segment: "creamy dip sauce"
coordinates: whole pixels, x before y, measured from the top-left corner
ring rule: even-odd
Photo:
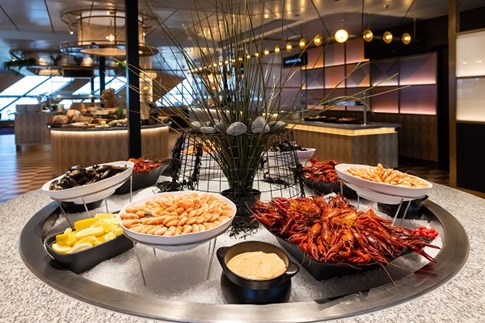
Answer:
[[[256,251],[254,252],[247,252],[239,254],[232,258],[227,263],[227,267],[234,273],[247,279],[260,280],[268,280],[277,277],[286,271],[286,266],[283,260],[275,253],[265,253],[261,251]]]

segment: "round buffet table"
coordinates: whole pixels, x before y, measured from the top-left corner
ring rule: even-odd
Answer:
[[[11,322],[36,321],[43,322],[144,322],[148,320],[136,316],[132,316],[93,306],[81,301],[71,298],[43,283],[29,271],[19,255],[18,248],[18,239],[23,228],[36,213],[51,204],[51,200],[39,191],[33,191],[0,205],[0,209],[4,222],[0,234],[1,246],[2,288],[0,292],[2,321]],[[444,322],[480,322],[485,320],[484,305],[484,298],[481,287],[484,286],[484,273],[482,268],[485,258],[482,248],[485,244],[484,215],[485,203],[483,199],[440,185],[435,185],[429,199],[456,217],[466,231],[470,241],[470,254],[463,268],[450,280],[433,290],[401,304],[386,308],[377,308],[374,312],[340,320],[344,322]],[[201,309],[199,321],[233,321],[234,312],[240,312],[239,321],[271,321],[272,312],[282,307],[271,305],[238,305],[220,304],[207,307],[218,309],[210,314],[203,310],[204,304],[193,303],[193,307]],[[90,291],[83,291],[83,286],[72,286],[79,293],[98,293],[97,298],[111,298],[108,302],[116,302],[117,294],[109,295],[95,285],[85,285]],[[183,310],[188,304],[184,302],[172,302],[173,307],[169,316],[177,320],[188,320]],[[329,303],[329,307],[337,311],[346,306],[344,297],[341,302]],[[302,304],[298,311],[313,310],[318,304]],[[258,318],[252,312],[267,313]],[[355,296],[360,297],[363,304],[367,301],[365,296]],[[444,239],[443,247],[449,247]],[[152,305],[148,303],[144,305],[148,308]]]

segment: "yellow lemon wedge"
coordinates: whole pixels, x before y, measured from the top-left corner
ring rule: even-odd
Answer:
[[[74,244],[77,240],[77,239],[74,232],[73,232],[69,233],[69,234],[67,238],[64,242],[66,245],[70,246],[74,245]]]
[[[95,225],[94,223],[94,227],[102,227],[105,232],[110,232],[116,229],[117,225],[113,224],[114,223],[109,223],[105,221],[98,221]]]
[[[122,235],[123,233],[123,229],[120,229],[122,228],[118,226],[114,231],[115,235],[118,236]]]
[[[87,219],[82,219],[75,222],[74,225],[74,229],[77,231],[84,230],[82,229],[88,228],[97,222],[98,222],[98,219],[96,218],[85,218]]]
[[[90,235],[86,237],[78,240],[73,246],[74,248],[77,244],[84,243],[90,243],[92,247],[93,246],[96,244],[97,237],[93,235]]]
[[[59,243],[55,243],[52,245],[52,249],[56,252],[60,254],[66,254],[70,252],[72,248],[69,246],[63,245],[57,244]]]
[[[100,219],[110,219],[114,218],[114,214],[110,213],[99,213],[95,215],[95,218]]]
[[[99,236],[103,234],[104,234],[104,229],[101,227],[89,227],[76,232],[75,235],[77,240],[80,240],[88,236]]]
[[[84,243],[79,243],[72,247],[70,251],[67,253],[71,254],[77,252],[79,252],[90,248],[93,246],[88,242],[82,242]]]

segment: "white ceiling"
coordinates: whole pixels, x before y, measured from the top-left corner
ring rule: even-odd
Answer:
[[[313,35],[319,33],[326,37],[342,27],[356,34],[368,26],[376,30],[398,26],[399,25],[446,15],[448,11],[448,0],[285,0],[252,0],[255,4],[253,13],[262,17],[261,22],[269,30],[273,29],[274,38],[299,38],[301,34]],[[75,35],[70,35],[67,25],[60,18],[62,13],[71,10],[98,7],[124,8],[124,0],[108,1],[80,0],[9,0],[0,3],[0,64],[10,59],[10,52],[27,54],[51,52],[57,53],[62,42],[77,40]],[[220,0],[139,0],[139,12],[149,12],[151,6],[158,17],[177,33],[182,33],[181,26],[195,13],[203,10],[209,12],[214,10],[214,3]],[[147,42],[160,47],[163,53],[164,42],[161,31],[154,27],[147,35]],[[473,9],[484,5],[483,0],[458,0],[458,5],[461,10]],[[281,23],[272,23],[273,20],[282,18],[286,21],[282,32]]]

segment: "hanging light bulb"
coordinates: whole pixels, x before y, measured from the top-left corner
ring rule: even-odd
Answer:
[[[323,41],[323,39],[321,35],[319,34],[318,34],[314,37],[313,41],[315,45],[315,46],[319,46],[322,45]]]
[[[251,59],[251,55],[249,54],[247,54],[246,57],[247,59]]]
[[[302,37],[299,41],[299,45],[300,49],[302,49],[303,50],[306,46],[306,42],[305,38]]]
[[[260,53],[259,52],[255,52],[254,55],[256,58],[260,56]]]
[[[391,32],[387,31],[383,34],[383,41],[388,44],[392,42],[393,38],[393,36]]]
[[[288,42],[286,45],[286,50],[289,52],[291,52],[293,47],[291,43],[292,42]]]
[[[369,29],[368,29],[364,31],[363,35],[363,39],[367,42],[371,42],[373,39],[373,32]]]
[[[115,35],[111,33],[106,36],[106,40],[110,41],[111,42],[115,41]]]
[[[264,48],[263,54],[265,55],[269,55],[270,54],[270,50],[266,48],[265,50]]]
[[[407,45],[411,42],[411,38],[412,39],[410,34],[408,33],[404,33],[401,38],[402,43],[406,45]]]
[[[274,53],[276,54],[280,54],[281,50],[279,45],[276,45],[274,49]]]
[[[342,43],[346,42],[347,41],[349,36],[347,31],[345,29],[341,29],[337,31],[336,30],[334,37],[337,42]]]

